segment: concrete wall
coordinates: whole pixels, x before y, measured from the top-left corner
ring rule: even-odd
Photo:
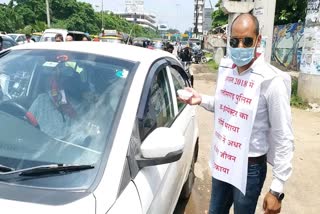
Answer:
[[[304,35],[304,42],[301,59],[300,69],[300,73],[298,81],[298,94],[303,99],[309,102],[313,102],[320,103],[320,0],[308,0],[307,14],[306,17]]]
[[[320,103],[320,75],[314,75],[302,73],[300,72],[298,80],[298,95],[304,99],[305,100],[312,103]]]
[[[226,35],[224,34],[210,34],[204,37],[204,47],[206,50],[210,50],[210,51],[217,47],[224,47],[224,49],[227,45],[226,44]]]
[[[273,65],[280,68],[282,70],[288,70],[299,71],[302,50],[304,38],[303,39],[304,29],[304,23],[291,23],[293,24],[281,25],[275,26],[274,29],[272,47],[271,61]]]

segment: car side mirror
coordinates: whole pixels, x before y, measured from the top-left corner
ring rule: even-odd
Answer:
[[[3,40],[1,36],[0,37],[0,52],[3,48]]]
[[[175,130],[171,128],[163,127],[159,127],[152,132],[144,141],[140,148],[141,152],[136,158],[139,168],[144,168],[142,167],[171,163],[179,160],[183,154],[184,144],[185,143],[184,136]]]

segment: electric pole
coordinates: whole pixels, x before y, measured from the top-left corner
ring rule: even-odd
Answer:
[[[49,4],[49,0],[46,0],[46,6],[47,20],[47,25],[49,29],[50,27],[50,15]]]
[[[198,30],[198,14],[199,16],[198,7],[198,0],[196,0],[196,4],[195,8],[196,12],[196,17],[195,24],[194,33],[196,34],[196,38],[197,38]]]
[[[103,1],[103,0],[101,2],[101,27],[102,25],[101,30],[103,31],[104,30],[104,26],[103,13],[104,8]]]

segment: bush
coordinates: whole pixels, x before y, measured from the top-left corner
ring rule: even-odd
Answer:
[[[219,66],[220,65],[213,60],[210,60],[207,64],[210,70],[214,72],[216,72],[218,70]]]
[[[290,105],[295,107],[303,109],[307,109],[309,106],[307,102],[303,101],[303,99],[302,98],[298,96],[298,80],[297,78],[293,78],[292,80],[291,91],[291,96]]]

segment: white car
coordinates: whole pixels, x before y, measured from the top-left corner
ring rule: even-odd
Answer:
[[[0,52],[0,80],[1,84],[0,103],[0,198],[1,214],[19,214],[23,213],[42,214],[68,214],[72,213],[83,214],[121,214],[125,213],[136,214],[154,213],[164,214],[173,213],[179,197],[189,198],[195,177],[193,171],[198,152],[198,128],[195,107],[177,101],[177,90],[190,86],[190,82],[179,61],[170,53],[120,44],[102,43],[73,42],[69,43],[35,43],[18,46]]]
[[[21,44],[22,44],[26,43],[27,39],[25,34],[6,34],[9,36],[16,42],[20,45]]]
[[[46,29],[43,33],[39,41],[42,42],[53,42],[55,41],[55,37],[57,34],[61,34],[63,38],[63,41],[67,41],[66,40],[67,35],[71,35],[72,36],[74,41],[82,41],[83,37],[85,37],[88,39],[89,39],[88,34],[87,36],[84,32],[76,31],[70,31],[65,29],[61,29],[49,28],[51,29]]]

